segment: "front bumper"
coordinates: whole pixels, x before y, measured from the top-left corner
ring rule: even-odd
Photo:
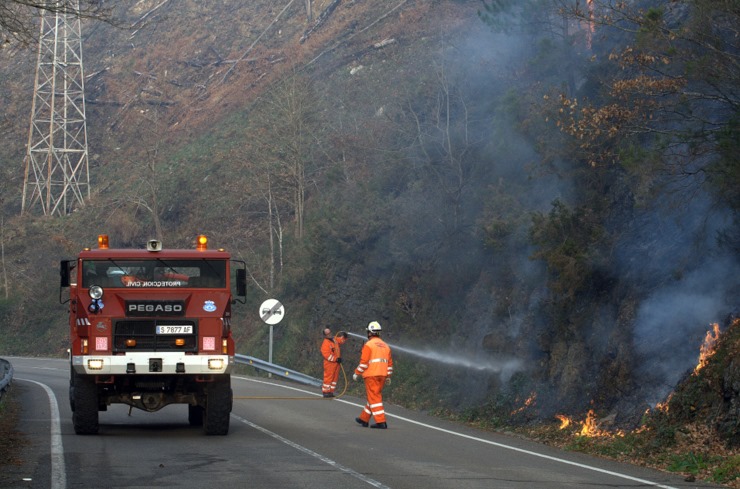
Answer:
[[[233,356],[225,355],[185,355],[180,353],[164,352],[129,352],[124,355],[85,355],[72,357],[72,367],[76,373],[91,375],[129,375],[136,374],[159,375],[199,375],[226,374],[230,373],[235,363]]]

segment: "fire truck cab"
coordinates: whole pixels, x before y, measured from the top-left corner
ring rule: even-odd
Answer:
[[[110,249],[107,235],[100,235],[96,249],[85,248],[75,260],[63,260],[60,267],[61,285],[60,302],[69,304],[70,358],[70,380],[69,395],[75,433],[94,434],[99,430],[99,413],[114,403],[121,403],[146,411],[153,412],[173,403],[187,404],[189,424],[203,427],[207,435],[224,435],[228,433],[232,399],[230,376],[234,363],[235,347],[231,329],[232,304],[246,300],[246,270],[244,262],[233,260],[224,249],[209,250],[207,236],[199,235],[194,249],[163,249],[161,242],[151,239],[143,249]],[[63,300],[61,289],[69,288],[69,300]],[[237,301],[232,294],[232,282],[235,286]]]

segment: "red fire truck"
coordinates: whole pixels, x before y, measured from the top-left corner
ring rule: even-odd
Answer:
[[[246,301],[246,270],[244,262],[232,259],[224,249],[209,250],[207,236],[198,236],[195,249],[163,249],[160,241],[150,240],[144,249],[109,249],[108,235],[100,235],[97,249],[84,249],[75,260],[62,260],[60,270],[62,289],[69,288],[69,300],[64,300],[60,290],[60,302],[69,302],[70,354],[71,372],[69,394],[75,432],[79,434],[96,434],[99,428],[99,413],[114,403],[122,403],[151,413],[173,403],[187,404],[189,424],[202,427],[207,435],[224,435],[228,433],[232,399],[230,375],[234,362],[235,347],[231,332],[232,304]],[[237,300],[232,294],[232,281],[235,285]]]

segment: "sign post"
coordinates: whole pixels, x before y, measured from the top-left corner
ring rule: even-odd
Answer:
[[[259,309],[259,315],[264,322],[270,326],[269,333],[269,343],[268,362],[272,364],[273,348],[273,325],[279,323],[282,319],[284,315],[284,306],[278,301],[274,299],[268,299],[262,303]]]

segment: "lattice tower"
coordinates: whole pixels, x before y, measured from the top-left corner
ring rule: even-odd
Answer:
[[[26,156],[22,208],[22,213],[39,204],[44,215],[67,215],[77,206],[83,205],[90,196],[89,172],[82,55],[80,18],[72,14],[46,12],[42,10],[36,73]]]

